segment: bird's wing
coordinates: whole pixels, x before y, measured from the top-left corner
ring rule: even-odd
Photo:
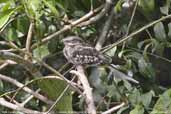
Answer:
[[[77,45],[79,46],[75,46],[74,49],[75,51],[73,53],[73,58],[75,58],[75,62],[78,62],[78,64],[97,64],[103,61],[99,58],[99,54],[101,54],[94,48],[90,46],[84,45]]]

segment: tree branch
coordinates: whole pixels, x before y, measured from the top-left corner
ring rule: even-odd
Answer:
[[[103,53],[107,51],[120,44],[126,41],[131,38],[136,38],[132,36],[134,36],[148,28],[152,26],[161,21],[171,18],[171,15],[166,15],[168,16],[165,16],[148,24],[142,27],[129,35],[125,37],[121,38],[122,39],[114,43],[103,48],[103,52],[102,50]]]
[[[34,23],[35,22],[31,21],[28,32],[27,36],[26,45],[26,47],[25,45],[27,53],[29,53],[31,48],[31,44],[32,36],[34,27]],[[25,58],[26,60],[29,59],[27,54],[26,53]]]
[[[88,20],[79,24],[78,26],[80,27],[89,25],[94,23],[101,19],[103,16],[104,18],[104,16],[109,10],[113,3],[112,0],[106,0],[106,3],[104,7],[101,11],[100,13],[93,17],[92,17]]]
[[[112,7],[110,14],[108,15],[110,15],[106,21],[101,33],[99,38],[96,44],[95,48],[98,50],[100,50],[102,47],[105,41],[107,35],[110,28],[110,26],[114,17],[115,11]],[[111,3],[110,6],[112,5]]]
[[[69,72],[72,73],[76,75],[77,75],[83,86],[85,94],[86,98],[85,96],[87,107],[87,112],[90,114],[96,114],[96,110],[95,106],[92,92],[92,88],[91,88],[87,78],[84,72],[83,66],[79,65],[77,66],[76,67],[77,71],[72,70],[72,71]]]
[[[24,68],[30,72],[33,76],[38,77],[42,76],[38,69],[35,67],[33,63],[24,59],[20,56],[10,52],[2,51],[1,49],[0,54],[0,58],[6,60],[11,60],[16,62],[22,65],[23,65]]]
[[[8,76],[7,76],[0,74],[0,79],[8,82],[12,84],[17,86],[17,87],[21,88],[26,92],[30,94],[35,95],[33,96],[48,104],[52,104],[54,102],[49,100],[47,100],[49,99],[40,94],[35,92],[27,87],[22,87],[25,85],[21,83],[16,80],[11,78]]]
[[[125,103],[124,102],[122,103],[121,104],[111,108],[111,109],[108,110],[102,113],[103,114],[110,114],[115,111],[119,109],[124,106],[125,106]]]
[[[42,39],[41,42],[37,43],[35,43],[34,46],[33,44],[31,48],[33,49],[37,47],[39,45],[41,45],[52,39],[57,36],[69,30],[73,27],[79,24],[84,21],[89,19],[91,17],[97,13],[101,10],[103,6],[101,6],[95,9],[96,10],[91,11],[79,19],[75,21],[68,25],[65,25],[63,28],[56,32]]]
[[[29,109],[16,105],[11,103],[7,101],[3,98],[0,98],[0,105],[8,108],[22,112],[26,114],[46,114],[43,112],[41,112]],[[8,112],[4,112],[6,111],[2,112],[3,113],[10,113]]]

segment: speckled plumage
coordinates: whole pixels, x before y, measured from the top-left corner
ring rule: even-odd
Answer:
[[[63,40],[65,46],[63,50],[63,52],[65,56],[69,62],[74,64],[77,65],[81,65],[85,64],[96,65],[103,63],[109,62],[109,60],[102,54],[93,47],[84,42],[82,39],[76,36],[72,36],[68,37],[64,39]]]
[[[68,62],[69,62],[75,65],[82,65],[86,64],[91,65],[97,65],[102,63],[109,64],[113,69],[112,71],[114,75],[118,76],[123,79],[125,79],[131,81],[135,83],[139,83],[139,82],[119,71],[114,68],[116,67],[112,64],[111,63],[111,58],[108,57],[102,54],[97,50],[93,47],[86,43],[80,38],[76,36],[70,36],[63,39],[63,42],[65,46],[63,50],[64,56],[67,58]]]

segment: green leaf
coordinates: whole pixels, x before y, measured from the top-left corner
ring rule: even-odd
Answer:
[[[10,9],[6,11],[0,13],[0,29],[6,24],[11,16],[14,12],[15,9]]]
[[[39,86],[41,89],[50,99],[55,100],[59,97],[66,87],[67,86],[66,82],[62,80],[52,79],[47,79],[45,80],[41,80],[38,82]],[[72,90],[68,89],[61,98],[56,105],[56,106],[55,110],[59,112],[59,111],[64,112],[72,112],[72,96],[71,91]]]
[[[142,54],[141,54],[137,52],[134,51],[130,53],[126,56],[129,57],[132,59],[137,61],[138,59],[142,57]]]
[[[144,114],[144,109],[142,105],[136,105],[136,107],[132,110],[131,110],[130,114]]]
[[[154,29],[155,37],[160,41],[166,41],[166,34],[163,23],[162,22],[158,22],[160,23],[155,24]]]
[[[140,0],[139,2],[139,6],[145,11],[143,12],[149,13],[153,11],[154,11],[155,5],[155,1],[153,0]]]
[[[129,94],[128,98],[132,105],[135,106],[136,106],[136,105],[141,103],[141,98],[140,91],[137,89],[135,87],[131,94]]]
[[[0,94],[3,94],[4,92],[4,85],[2,80],[0,80]]]
[[[128,91],[131,91],[133,87],[132,86],[129,82],[124,80],[124,85]]]
[[[167,0],[167,1],[164,6],[160,7],[161,14],[162,13],[166,15],[170,14],[169,13],[169,10],[171,1],[169,0]]]
[[[54,2],[51,0],[52,1],[48,0],[43,0],[43,1],[48,8],[49,6],[49,8],[56,17],[59,17],[59,13],[57,9],[56,9],[54,5],[55,4],[55,0]]]
[[[120,108],[117,112],[117,114],[124,114],[124,110],[125,111],[129,109],[129,106],[127,106]]]
[[[6,40],[11,41],[17,41],[18,40],[18,36],[17,35],[16,29],[11,27],[11,28],[8,29],[7,34]]]
[[[149,44],[151,41],[151,39],[145,39],[142,41],[138,42],[137,47],[140,49],[142,49],[145,44]]]
[[[117,46],[114,47],[105,53],[107,55],[111,57],[113,57],[115,55],[117,48]]]
[[[155,75],[155,73],[151,63],[147,63],[142,56],[138,61],[138,65],[140,73],[146,77],[153,78]]]
[[[171,114],[171,89],[169,89],[163,93],[160,97],[157,102],[154,106],[153,111],[149,114]]]
[[[114,8],[115,12],[120,12],[122,8],[122,6],[123,0],[119,0],[116,4]]]
[[[4,3],[10,1],[8,0],[0,0],[0,3]]]
[[[168,15],[169,9],[170,8],[166,5],[162,7],[160,7],[161,14],[162,13],[166,15]]]
[[[16,21],[14,23],[15,28],[18,28],[16,29],[24,35],[25,34],[27,34],[29,26],[29,19],[25,16],[21,17],[18,17]]]
[[[27,14],[30,18],[37,19],[37,20],[42,16],[43,12],[42,11],[43,7],[42,0],[23,0],[23,5],[24,3],[25,10]]]
[[[163,54],[165,47],[165,43],[159,43],[158,41],[158,45],[156,42],[157,45],[155,47],[155,53],[161,56],[163,56]]]
[[[148,108],[151,102],[153,95],[154,97],[154,92],[152,91],[150,91],[142,95],[141,96],[141,100],[144,107]]]
[[[107,87],[108,92],[106,96],[110,97],[111,99],[111,97],[117,100],[121,99],[121,97],[122,97],[118,91],[116,86],[112,85],[108,86]]]
[[[4,12],[5,11],[9,10],[10,8],[11,3],[8,1],[7,1],[3,7],[2,7],[0,11]]]
[[[48,49],[46,45],[41,45],[43,46],[40,46],[34,49],[33,52],[33,56],[39,59],[41,59],[47,55],[49,54],[49,53]]]

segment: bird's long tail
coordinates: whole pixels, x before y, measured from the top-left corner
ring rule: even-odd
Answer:
[[[111,66],[109,66],[111,70],[112,71],[113,71],[115,77],[116,77],[130,81],[138,84],[139,82],[131,77],[123,73],[116,69],[115,65],[111,64],[109,65]]]

